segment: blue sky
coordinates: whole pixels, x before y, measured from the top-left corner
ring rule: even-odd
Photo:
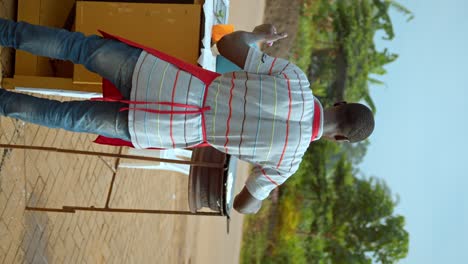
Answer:
[[[399,54],[399,60],[386,67],[388,74],[380,78],[387,86],[372,87],[371,92],[377,107],[376,126],[367,155],[361,167],[366,176],[374,176],[385,179],[394,194],[398,194],[401,199],[396,212],[405,215],[407,223],[407,229],[410,233],[410,251],[408,256],[402,263],[420,264],[437,263],[468,263],[468,160],[468,52],[468,0],[421,0],[405,1],[399,1],[415,13],[415,19],[408,23],[401,15],[392,12],[392,16],[396,38],[392,41],[377,41],[378,48],[388,47],[390,51]]]

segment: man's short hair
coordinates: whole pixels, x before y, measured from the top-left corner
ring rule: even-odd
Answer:
[[[365,139],[371,135],[374,129],[375,123],[373,114],[371,110],[366,106],[362,104],[356,103],[350,103],[341,106],[340,113],[340,127],[345,136],[347,137],[350,142],[357,142],[361,141]]]

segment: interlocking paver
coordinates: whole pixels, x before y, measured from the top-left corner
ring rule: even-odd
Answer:
[[[8,263],[154,263],[155,258],[164,263],[185,263],[185,256],[179,252],[175,244],[181,242],[174,233],[177,220],[185,217],[176,218],[168,216],[133,216],[127,215],[86,213],[66,214],[31,212],[24,212],[25,195],[30,205],[59,207],[63,205],[76,203],[87,206],[92,204],[103,207],[112,172],[102,159],[94,157],[75,157],[62,154],[40,152],[30,153],[24,150],[13,150],[0,153],[4,160],[0,174],[1,187],[0,196],[0,238],[0,259]],[[111,205],[132,207],[155,208],[162,205],[166,208],[183,208],[184,201],[174,201],[168,193],[180,191],[176,185],[181,184],[186,187],[186,182],[179,177],[146,171],[125,170],[119,171]],[[39,140],[39,135],[67,136],[67,133],[51,133],[41,128],[27,129],[23,133],[19,133],[15,122],[3,121],[8,119],[2,118],[1,134],[6,128],[13,132],[4,138],[2,143],[15,142],[21,144],[28,141],[26,137],[36,137],[31,143],[45,146],[46,142],[56,143],[52,136],[47,140]],[[88,142],[77,143],[76,147],[80,149],[97,149],[83,144],[90,144],[92,136],[88,136]],[[177,233],[182,237],[183,233],[178,229]],[[108,151],[117,151],[104,147]],[[180,194],[182,200],[186,195]]]

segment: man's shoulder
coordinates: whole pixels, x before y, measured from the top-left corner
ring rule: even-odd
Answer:
[[[291,62],[287,62],[289,63],[283,72],[287,77],[288,79],[293,80],[297,80],[297,86],[298,86],[302,88],[310,88],[310,82],[307,75],[305,74],[303,70],[293,63]]]
[[[290,72],[296,73],[305,79],[308,79],[304,71],[298,66],[294,63],[290,61],[288,61],[288,66],[285,70],[285,71]]]

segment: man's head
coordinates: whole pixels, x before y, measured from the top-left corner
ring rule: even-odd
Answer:
[[[323,137],[335,141],[341,141],[358,142],[363,140],[370,136],[374,128],[374,119],[372,111],[367,106],[357,103],[352,103],[340,102],[329,108],[325,109],[324,114],[324,126]]]

